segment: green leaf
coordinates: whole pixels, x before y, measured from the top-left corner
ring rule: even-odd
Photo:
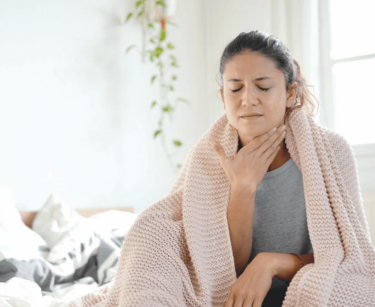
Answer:
[[[160,129],[158,130],[156,130],[154,134],[154,138],[157,138],[155,137],[163,131]]]
[[[177,60],[175,56],[171,54],[170,53],[170,58],[174,61],[176,61]]]
[[[137,16],[137,18],[141,16],[142,16],[144,11],[143,10],[139,12]]]
[[[149,40],[149,41],[154,44],[155,44],[155,41],[152,39]]]
[[[151,80],[151,84],[153,84],[154,80],[156,79],[157,75],[153,75],[155,76],[152,76]]]
[[[174,110],[174,109],[171,105],[167,104],[169,105],[164,106],[162,109],[163,112],[173,112]]]
[[[163,68],[164,66],[162,62],[160,60],[157,64],[158,67]]]
[[[153,101],[151,105],[151,108],[155,106],[157,103],[156,101]]]
[[[177,164],[177,168],[181,168],[182,166],[182,164]]]
[[[125,53],[128,53],[131,49],[135,47],[137,45],[133,45],[129,46],[126,50]]]
[[[138,2],[137,0],[136,7],[137,7],[141,5],[144,1],[143,0],[139,0]]]
[[[181,141],[177,140],[173,140],[173,144],[176,146],[181,146],[182,145]]]
[[[172,91],[174,91],[174,87],[171,85],[169,85],[169,89]]]
[[[160,20],[157,18],[155,18],[155,21],[159,23],[160,23]]]
[[[161,0],[155,2],[157,3],[154,4],[159,5],[160,5],[164,7],[166,6],[164,2],[165,1],[159,1]]]
[[[173,63],[172,61],[171,66],[178,67],[179,67],[174,61]]]
[[[150,53],[150,61],[153,62],[154,60],[154,53],[152,50]]]
[[[172,78],[172,80],[177,80],[177,76],[175,75],[173,75]]]
[[[157,47],[156,49],[155,47],[154,54],[157,58],[159,58],[159,57],[163,51],[163,48],[159,47]]]
[[[183,98],[179,98],[181,97],[177,98],[177,101],[179,101],[183,102],[187,104],[189,104],[191,103],[187,100]]]
[[[132,17],[133,13],[129,13],[126,18],[125,22],[126,22]]]
[[[159,39],[160,42],[165,40],[166,36],[166,32],[162,27],[161,29]]]
[[[148,23],[148,27],[153,28],[154,30],[154,25],[152,23]]]
[[[161,128],[162,123],[162,119],[160,119],[158,123],[158,124]]]
[[[175,48],[173,44],[169,43],[167,44],[167,48],[172,49],[174,49]]]

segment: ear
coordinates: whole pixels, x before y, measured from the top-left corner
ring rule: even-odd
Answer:
[[[225,103],[223,90],[223,86],[220,87],[220,92],[222,99],[222,101],[225,109]]]
[[[291,85],[290,90],[289,89],[286,105],[286,107],[290,108],[295,100],[297,95],[298,87],[298,86],[297,82],[293,82]]]

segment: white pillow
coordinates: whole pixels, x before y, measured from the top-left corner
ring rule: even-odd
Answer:
[[[55,195],[51,194],[42,208],[40,209],[35,218],[32,225],[32,229],[36,232],[47,242],[48,246],[52,249],[65,234],[67,233],[85,219],[85,218],[79,215],[76,211],[66,204],[61,202]]]
[[[0,187],[0,251],[4,257],[8,258],[11,257],[15,257],[22,255],[23,259],[39,255],[46,250],[46,242],[42,239],[43,238],[24,224],[18,210],[17,211],[11,189],[4,187]]]

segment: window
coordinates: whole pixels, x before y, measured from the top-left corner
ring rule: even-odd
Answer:
[[[360,180],[361,190],[372,239],[375,244],[375,19],[374,15],[375,9],[375,0],[319,0],[320,42],[320,99],[322,110],[319,118],[322,124],[336,131],[345,137],[351,145],[356,157]]]
[[[375,0],[321,0],[321,47],[322,73],[327,76],[321,85],[323,93],[324,104],[332,104],[326,107],[331,115],[325,124],[342,134],[352,145],[375,143],[375,56],[375,19],[373,15],[375,8]]]

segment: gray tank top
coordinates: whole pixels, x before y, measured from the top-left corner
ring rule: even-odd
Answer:
[[[306,212],[302,174],[291,157],[289,160],[280,167],[272,171],[266,172],[256,191],[253,230],[253,243],[249,263],[253,260],[256,255],[261,252],[289,253],[306,254],[313,253],[312,245],[310,239],[307,224]],[[281,306],[289,283],[274,276],[271,287],[263,303],[262,307],[269,306]],[[239,140],[239,149],[242,148]]]

